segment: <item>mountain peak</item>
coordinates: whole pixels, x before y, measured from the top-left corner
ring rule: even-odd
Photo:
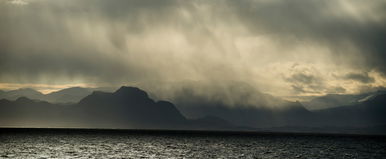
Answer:
[[[122,96],[130,96],[136,98],[148,98],[148,94],[144,91],[138,88],[134,87],[123,86],[118,89],[118,90],[114,92],[115,95]]]

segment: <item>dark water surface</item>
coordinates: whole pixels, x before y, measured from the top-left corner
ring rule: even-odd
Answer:
[[[283,134],[246,134],[242,135],[213,133],[206,135],[203,133],[169,133],[164,132],[160,133],[134,132],[125,132],[73,131],[2,131],[0,134],[0,158],[263,158],[373,158],[386,158],[386,139],[380,136],[376,137],[366,136],[307,135]]]

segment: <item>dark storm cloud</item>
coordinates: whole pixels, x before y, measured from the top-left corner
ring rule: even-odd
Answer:
[[[0,45],[2,57],[0,61],[0,80],[4,82],[24,82],[39,81],[47,82],[54,81],[80,79],[84,82],[103,82],[119,84],[127,82],[138,82],[168,79],[172,79],[181,74],[189,78],[189,72],[213,70],[208,67],[222,67],[225,71],[211,71],[212,75],[221,74],[234,70],[224,64],[218,63],[201,64],[205,59],[198,62],[184,63],[194,65],[201,65],[199,67],[191,66],[187,72],[184,67],[174,67],[182,63],[177,59],[170,59],[158,48],[154,48],[150,45],[177,46],[169,44],[169,38],[173,38],[173,33],[165,34],[162,41],[153,41],[149,45],[145,40],[157,39],[152,34],[163,33],[165,28],[188,34],[189,25],[195,21],[186,21],[177,13],[181,8],[185,11],[191,11],[191,4],[187,2],[173,1],[133,1],[116,0],[110,1],[99,0],[77,1],[29,1],[28,5],[21,6],[6,4],[0,6],[3,12],[0,16],[4,23],[0,24],[1,31],[0,38]],[[205,34],[207,38],[211,38],[208,34],[198,31],[197,38],[193,37],[188,42],[194,44],[201,40],[201,34]],[[139,39],[142,46],[138,48],[131,42]],[[202,27],[193,25],[192,29]],[[181,48],[182,51],[190,48]],[[192,14],[196,13],[193,9]]]
[[[155,92],[155,99],[166,99],[178,103],[191,103],[194,105],[200,105],[204,103],[209,103],[214,106],[218,104],[232,107],[233,106],[243,106],[247,107],[251,106],[264,107],[279,107],[284,105],[285,101],[271,95],[263,93],[259,91],[254,87],[249,84],[244,82],[232,81],[220,81],[222,82],[204,84],[202,83],[184,83],[179,85],[167,86],[169,89],[173,89],[173,91],[161,92]],[[170,94],[164,94],[166,93],[172,93]]]
[[[289,82],[292,88],[295,93],[313,93],[318,92],[324,89],[324,84],[320,77],[310,74],[297,72],[297,73],[292,74],[290,77],[286,78],[287,82]]]
[[[298,74],[293,74],[289,79],[288,77],[288,81],[293,82],[305,84],[319,83],[318,77],[317,79],[314,75],[309,75],[301,73],[296,73]]]
[[[346,75],[345,74],[345,78],[351,80],[357,81],[363,83],[371,83],[375,82],[374,78],[370,77],[368,73],[350,73]]]
[[[370,70],[374,69],[386,74],[386,17],[381,15],[386,15],[386,3],[383,1],[362,2],[357,0],[351,1],[329,1],[307,0],[281,1],[260,1],[249,0],[245,1],[228,1],[237,14],[236,14],[246,26],[256,34],[275,34],[277,39],[287,44],[286,46],[291,47],[292,41],[300,40],[303,41],[312,41],[330,46],[334,51],[335,59],[337,63],[358,55],[349,51],[347,44],[353,45],[359,49],[361,57],[366,61],[366,68]],[[362,12],[358,11],[353,7],[365,8],[367,5],[369,9]],[[351,15],[341,10],[347,9]],[[359,65],[358,68],[363,68],[363,65]]]
[[[331,61],[336,65],[344,65],[344,69],[359,69],[365,71],[374,70],[381,73],[386,73],[385,48],[386,29],[385,25],[386,3],[381,1],[362,2],[358,0],[350,1],[329,1],[303,0],[285,1],[247,0],[243,1],[225,0],[206,1],[202,0],[185,1],[179,0],[72,0],[65,1],[52,0],[21,0],[16,3],[7,3],[11,1],[0,2],[0,82],[31,83],[38,82],[47,83],[58,81],[65,83],[69,81],[111,83],[119,85],[126,83],[141,83],[145,85],[159,85],[164,81],[178,82],[191,80],[209,86],[222,81],[226,85],[227,81],[243,81],[258,88],[274,81],[282,80],[275,77],[261,78],[267,73],[254,70],[274,62],[286,62],[294,59],[306,61],[302,56],[307,56],[312,62],[320,60]],[[295,92],[318,92],[335,89],[326,87],[323,76],[312,71],[306,72],[292,72],[285,77],[282,83],[289,84]],[[247,53],[237,50],[236,41],[245,37],[261,37],[271,49],[277,49],[279,53],[261,51],[259,47],[253,50],[255,56],[247,57],[245,62],[242,58]],[[328,48],[327,58],[318,59],[317,53],[311,50],[309,54],[299,54],[292,49],[310,45],[309,44]],[[246,40],[240,43],[254,45],[260,41]],[[198,85],[189,83],[180,87]]]
[[[122,1],[118,0],[108,1],[98,1],[32,1],[25,6],[15,6],[8,4],[1,4],[2,13],[0,17],[3,23],[0,24],[1,33],[0,36],[0,51],[1,55],[0,64],[0,80],[5,81],[32,82],[31,81],[61,78],[69,79],[79,77],[92,81],[109,82],[135,81],[139,79],[147,78],[148,71],[133,64],[136,59],[128,59],[122,58],[120,54],[114,54],[112,50],[99,49],[97,45],[93,40],[92,33],[87,36],[77,35],[81,26],[78,26],[77,22],[83,22],[91,26],[87,29],[94,29],[100,21],[102,26],[111,23],[110,30],[107,34],[105,43],[111,43],[117,46],[122,37],[126,32],[138,32],[147,25],[139,22],[145,14],[149,14],[153,20],[165,18],[169,8],[172,1]],[[114,26],[114,23],[125,20],[129,23],[122,26]],[[158,76],[152,72],[151,77]],[[96,31],[94,30],[82,30],[85,31]]]
[[[367,86],[364,86],[360,87],[360,92],[371,92],[382,91],[386,91],[386,87],[382,86],[375,87]]]
[[[336,87],[334,87],[328,90],[329,92],[327,93],[334,93],[332,94],[341,93],[345,93],[346,91],[346,89],[342,87],[338,86]]]

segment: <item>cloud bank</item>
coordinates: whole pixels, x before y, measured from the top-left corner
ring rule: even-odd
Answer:
[[[254,89],[279,96],[314,95],[329,93],[356,93],[386,86],[386,74],[386,2],[382,0],[367,1],[353,0],[324,1],[306,0],[283,1],[279,0],[247,0],[243,1],[223,0],[206,1],[202,0],[183,1],[179,0],[73,0],[62,1],[55,0],[3,0],[0,4],[0,83],[59,85],[77,84],[99,86],[135,85],[159,94],[166,91],[165,96],[170,95],[183,88],[201,89],[196,92],[212,92],[230,90],[234,83],[243,83]]]

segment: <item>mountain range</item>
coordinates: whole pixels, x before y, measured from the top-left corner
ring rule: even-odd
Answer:
[[[307,109],[312,110],[318,110],[336,107],[346,105],[353,105],[358,104],[367,100],[369,100],[379,95],[386,94],[386,90],[377,90],[379,91],[365,93],[357,94],[329,94],[322,96],[316,97],[312,99],[309,101],[302,102],[302,103]]]
[[[368,96],[349,104],[325,109],[310,111],[298,102],[290,102],[274,98],[270,99],[280,104],[274,107],[251,105],[228,105],[220,101],[206,99],[195,96],[184,96],[190,100],[176,98],[172,101],[153,101],[146,92],[138,88],[124,86],[114,92],[93,91],[85,88],[72,88],[45,95],[40,94],[30,89],[17,90],[29,97],[19,97],[15,100],[0,99],[0,126],[5,127],[69,127],[94,128],[164,129],[237,130],[293,131],[322,132],[339,132],[348,133],[353,132],[386,134],[386,94],[380,93]],[[16,98],[17,91],[1,92],[2,97]],[[42,100],[48,97],[54,101],[73,101],[69,103],[63,102],[54,103]],[[78,102],[72,103],[76,98],[80,98]],[[88,92],[92,92],[82,97],[80,97]]]
[[[109,91],[113,89],[109,88],[93,88],[73,87],[72,87],[60,90],[46,94],[44,94],[40,92],[30,88],[24,88],[8,91],[0,91],[0,99],[16,100],[17,98],[21,97],[25,97],[38,100],[45,101],[52,103],[76,103],[80,101],[83,98],[89,95],[94,91],[100,91],[98,90]]]
[[[146,92],[134,87],[122,87],[113,93],[95,91],[78,102],[74,104],[53,104],[45,101],[35,100],[24,97],[20,97],[14,101],[3,99],[0,100],[0,125],[4,127],[66,127],[89,128],[149,129],[234,129],[234,126],[218,118],[212,117],[206,117],[201,119],[187,120],[172,103],[165,101],[155,101],[150,98]]]

